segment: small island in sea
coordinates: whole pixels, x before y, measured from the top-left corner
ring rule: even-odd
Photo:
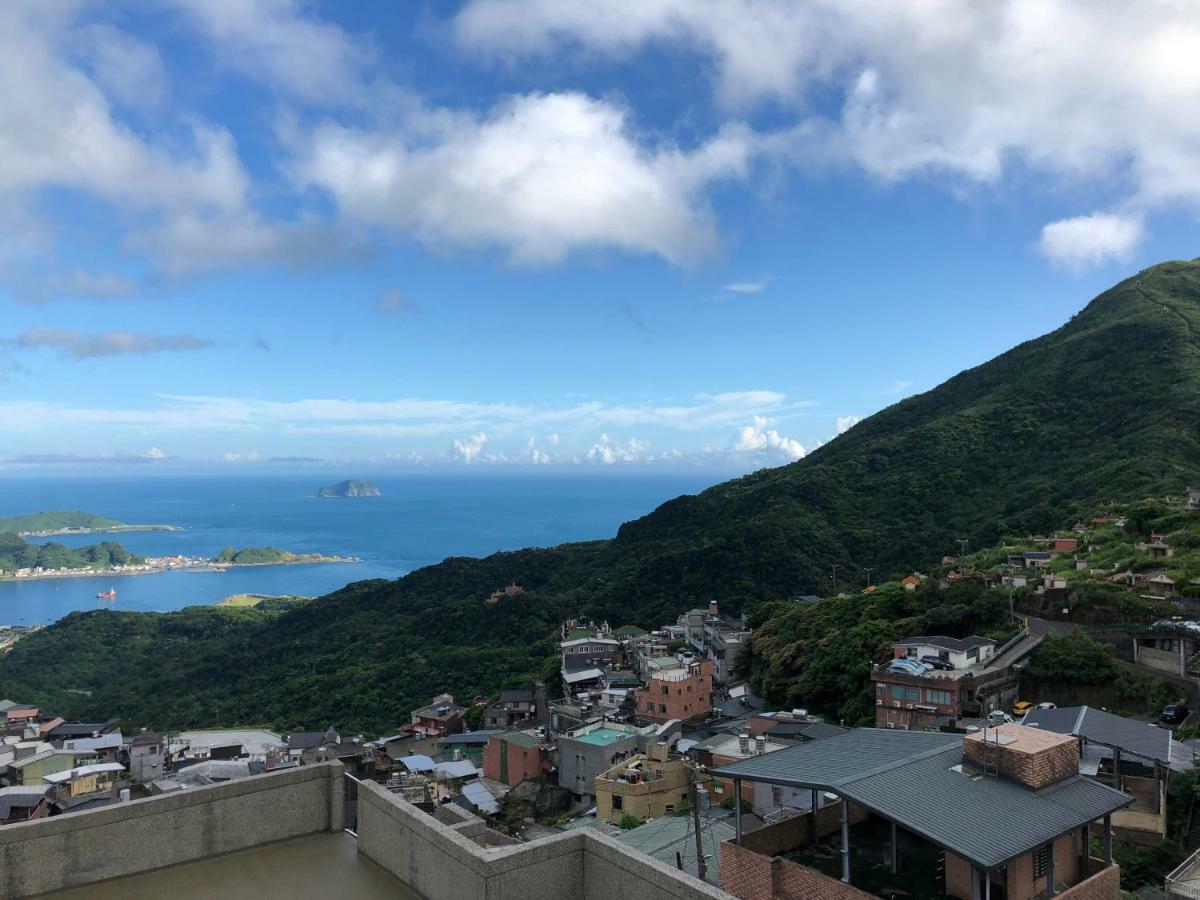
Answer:
[[[160,524],[128,524],[106,517],[80,511],[50,511],[0,518],[0,533],[13,533],[22,536],[46,537],[64,535],[159,531],[180,531],[180,526]]]
[[[336,484],[323,487],[316,492],[316,497],[327,498],[348,498],[381,496],[381,492],[376,484],[367,480],[344,480]]]
[[[298,554],[272,547],[250,547],[239,549],[227,547],[211,561],[214,567],[282,565],[312,563],[331,563],[356,562],[360,560],[351,557],[331,556],[318,553],[304,553]]]

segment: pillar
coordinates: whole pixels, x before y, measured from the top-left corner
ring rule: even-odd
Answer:
[[[850,843],[849,839],[850,827],[850,811],[848,798],[842,797],[841,802],[842,826],[842,866],[843,872],[841,881],[850,885],[851,877],[850,854]]]
[[[743,832],[741,815],[742,811],[741,796],[741,781],[738,777],[734,779],[735,821],[735,841],[737,845],[741,846]]]
[[[980,887],[981,871],[976,866],[972,865],[970,869],[971,877],[971,896],[970,900],[982,900]]]
[[[1049,898],[1055,895],[1055,869],[1054,846],[1052,841],[1048,846],[1048,857],[1046,875],[1045,897]]]
[[[1106,865],[1112,865],[1112,833],[1111,814],[1104,815],[1103,826],[1104,860]]]
[[[1116,790],[1121,791],[1120,771],[1121,755],[1120,749],[1113,747],[1113,754],[1114,781],[1113,786]]]
[[[1082,880],[1087,878],[1090,873],[1090,846],[1089,823],[1085,823],[1081,828],[1082,853],[1081,868]]]
[[[814,845],[818,842],[818,823],[817,816],[819,809],[819,793],[817,789],[811,789],[811,798],[810,843]]]
[[[890,865],[890,870],[895,875],[898,871],[898,854],[897,831],[897,824],[892,820],[891,825]]]
[[[1156,760],[1153,767],[1154,787],[1154,798],[1156,814],[1163,814],[1162,803],[1162,770],[1158,761]]]

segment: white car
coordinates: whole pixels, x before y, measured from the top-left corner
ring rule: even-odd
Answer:
[[[1037,709],[1056,709],[1057,707],[1055,703],[1051,702],[1041,702],[1037,704]]]
[[[994,724],[1010,724],[1014,722],[1014,718],[1002,709],[994,709],[988,715],[988,720]]]

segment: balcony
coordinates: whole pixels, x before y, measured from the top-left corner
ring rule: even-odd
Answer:
[[[316,896],[442,900],[518,896],[525,900],[605,900],[633,895],[643,900],[729,900],[721,890],[591,829],[574,830],[519,845],[489,829],[482,819],[452,805],[426,812],[376,784],[346,778],[339,763],[328,762],[0,828],[0,898],[20,898],[40,894],[65,898],[281,898]]]

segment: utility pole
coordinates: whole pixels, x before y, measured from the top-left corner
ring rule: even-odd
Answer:
[[[694,770],[689,779],[689,798],[692,808],[693,821],[695,833],[698,873],[700,880],[706,880],[707,867],[703,851],[702,835],[701,831],[698,793],[694,779]]]
[[[865,569],[866,575],[866,585],[868,588],[871,584],[871,572],[873,571],[873,567],[868,567]]]
[[[837,573],[838,565],[834,564],[831,569],[830,582],[831,586],[831,590],[835,589]]]
[[[966,553],[966,549],[969,542],[967,539],[959,539],[960,547],[960,558],[965,557]]]

